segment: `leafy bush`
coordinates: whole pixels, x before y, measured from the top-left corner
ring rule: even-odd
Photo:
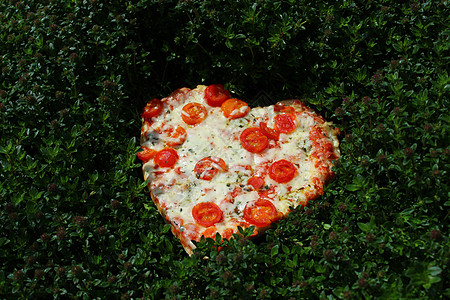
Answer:
[[[1,115],[0,150],[0,257],[0,295],[6,299],[29,298],[177,298],[181,299],[220,298],[449,298],[449,171],[448,112],[450,91],[449,66],[449,1],[312,1],[296,0],[270,1],[184,1],[12,0],[0,2],[0,111]],[[225,83],[234,94],[255,106],[289,98],[301,98],[342,129],[341,158],[335,166],[336,180],[327,187],[325,195],[304,209],[298,209],[259,239],[248,240],[236,235],[217,252],[218,241],[210,239],[200,242],[194,256],[187,256],[151,203],[135,154],[139,146],[140,112],[150,97],[162,97],[182,86],[194,87],[199,84]]]

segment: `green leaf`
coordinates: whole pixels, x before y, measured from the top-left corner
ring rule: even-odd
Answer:
[[[271,257],[273,257],[278,254],[279,250],[279,245],[277,244],[273,246],[271,250]]]

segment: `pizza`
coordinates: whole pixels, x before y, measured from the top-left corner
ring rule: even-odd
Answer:
[[[149,101],[142,112],[141,150],[136,154],[142,162],[143,176],[148,183],[151,199],[164,219],[171,224],[171,229],[189,255],[193,254],[194,241],[200,241],[201,237],[214,238],[218,232],[222,238],[228,239],[241,228],[255,227],[252,236],[258,236],[297,207],[307,205],[308,201],[315,199],[323,193],[323,188],[333,176],[332,165],[340,156],[338,135],[340,130],[298,100],[284,100],[270,106],[252,108],[244,101],[234,97],[220,83],[207,86],[199,85],[194,89],[180,88],[164,99],[155,98]]]

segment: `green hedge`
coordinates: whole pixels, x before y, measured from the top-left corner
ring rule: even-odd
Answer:
[[[0,204],[0,298],[123,299],[226,299],[375,298],[432,299],[450,297],[449,266],[449,113],[450,10],[448,1],[317,1],[293,0],[275,1],[187,0],[183,1],[7,0],[0,2]],[[198,244],[196,254],[189,258],[151,203],[135,154],[139,148],[140,112],[149,98],[166,96],[176,88],[224,82],[234,95],[256,106],[269,104],[288,98],[300,98],[341,128],[341,158],[335,168],[336,178],[326,189],[324,195],[305,209],[298,209],[261,237],[250,241],[236,235],[218,254],[212,238]]]

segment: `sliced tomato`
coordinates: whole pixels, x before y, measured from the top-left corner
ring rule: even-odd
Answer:
[[[203,231],[202,235],[206,238],[215,238],[215,236],[217,232],[217,228],[215,226],[211,226],[207,228]]]
[[[231,98],[231,95],[229,91],[225,89],[223,85],[221,84],[213,84],[208,86],[205,90],[205,99],[208,105],[212,106],[213,107],[220,107],[226,100]]]
[[[246,116],[250,110],[250,108],[246,102],[235,98],[231,98],[222,103],[221,108],[223,114],[226,118],[233,119],[240,118]]]
[[[226,171],[227,170],[227,166],[224,160],[220,158],[216,157],[212,157],[210,156],[204,158],[197,162],[197,163],[194,168],[194,172],[196,173],[196,177],[203,180],[211,180],[217,173]]]
[[[157,152],[154,158],[154,162],[160,167],[170,168],[174,166],[178,160],[179,157],[176,150],[172,148],[165,148]]]
[[[163,105],[162,101],[156,98],[155,98],[151,100],[150,100],[145,107],[142,114],[142,117],[145,118],[149,119],[159,115],[162,111],[163,109]]]
[[[171,128],[167,131],[168,138],[167,143],[166,141],[167,146],[174,147],[183,144],[186,139],[187,135],[186,130],[182,127],[180,126],[176,126],[178,127],[174,130],[175,129]]]
[[[269,177],[275,181],[279,183],[285,183],[290,181],[296,176],[297,172],[297,170],[293,163],[283,159],[282,159],[273,163],[269,168]]]
[[[209,227],[214,225],[222,220],[223,213],[221,209],[215,204],[211,202],[202,202],[197,204],[193,207],[192,214],[196,223],[205,227]]]
[[[265,122],[260,122],[259,128],[262,130],[263,134],[269,138],[270,139],[277,141],[279,140],[280,132],[275,129],[268,127],[267,123]]]
[[[137,152],[137,156],[141,161],[146,162],[153,158],[156,154],[158,152],[154,150],[146,147],[142,147],[142,151]]]
[[[259,153],[266,149],[268,145],[268,138],[259,128],[255,127],[249,127],[251,128],[247,128],[241,133],[240,137],[240,141],[243,148],[252,153]]]
[[[264,178],[257,176],[252,176],[254,177],[250,177],[247,181],[247,185],[253,190],[259,190],[263,187],[265,183]]]
[[[193,125],[201,123],[206,117],[207,115],[207,111],[204,105],[201,104],[196,102],[190,102],[185,105],[182,109],[181,116],[183,120],[186,124]]]
[[[276,103],[274,106],[274,110],[275,112],[279,112],[286,113],[295,114],[295,109],[290,105],[294,105],[301,106],[303,110],[307,108],[303,103],[296,99],[292,99],[290,100],[285,100],[281,102]]]
[[[292,114],[284,113],[282,114],[276,115],[274,118],[275,124],[274,128],[278,131],[284,133],[289,133],[294,131],[297,127],[297,125]]]
[[[279,219],[278,214],[276,208],[271,201],[264,199],[260,199],[255,202],[247,204],[243,212],[243,216],[245,220],[249,223],[254,225],[258,227],[265,227],[269,225],[273,222]]]

